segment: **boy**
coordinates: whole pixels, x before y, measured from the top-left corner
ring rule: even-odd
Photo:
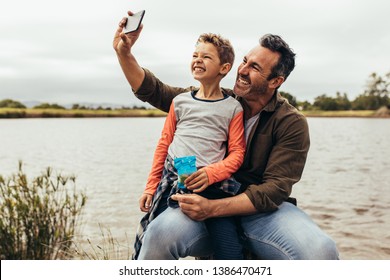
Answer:
[[[200,89],[181,94],[174,98],[164,125],[161,137],[156,148],[152,167],[145,190],[139,201],[141,211],[148,212],[140,224],[145,228],[156,217],[167,208],[167,197],[169,206],[178,207],[169,201],[169,197],[178,191],[177,184],[177,172],[172,159],[195,155],[197,171],[192,174],[184,181],[186,188],[190,191],[209,198],[219,198],[234,195],[240,192],[240,184],[230,177],[239,168],[243,161],[245,149],[243,110],[239,102],[233,98],[223,93],[219,85],[221,80],[230,70],[234,61],[234,51],[229,41],[218,35],[208,33],[201,35],[198,39],[191,63],[191,71],[194,78],[200,82]],[[242,259],[242,251],[234,218],[219,218],[205,221],[211,236],[216,259]],[[139,259],[143,259],[142,248],[136,246],[135,259],[140,249]],[[146,231],[136,238],[142,244],[143,234],[148,235]]]

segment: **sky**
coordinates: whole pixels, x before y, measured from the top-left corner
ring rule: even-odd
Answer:
[[[279,34],[296,53],[296,67],[280,90],[290,93],[299,100],[313,102],[315,97],[324,94],[335,97],[337,92],[346,93],[351,101],[363,92],[367,79],[372,72],[383,75],[390,71],[390,31],[389,26],[390,0],[296,0],[292,1],[284,0],[201,0],[195,1],[173,0],[68,0],[64,1],[52,0],[0,0],[0,100],[8,98],[23,102],[37,101],[62,104],[89,103],[106,103],[124,106],[146,105],[135,98],[121,70],[111,42],[119,22],[129,9],[135,12],[146,9],[143,32],[132,50],[140,65],[152,71],[163,81],[174,86],[198,85],[191,75],[189,66],[196,40],[201,33],[210,32],[217,33],[229,39],[235,48],[236,58],[232,71],[220,82],[223,87],[233,87],[238,65],[249,51],[258,44],[258,39],[266,33]]]

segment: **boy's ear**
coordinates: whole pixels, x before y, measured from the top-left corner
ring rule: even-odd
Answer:
[[[222,63],[220,70],[220,74],[225,75],[231,70],[232,66],[230,63],[224,63],[223,65]]]

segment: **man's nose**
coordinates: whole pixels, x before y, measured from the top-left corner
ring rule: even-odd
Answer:
[[[245,64],[241,64],[238,69],[238,73],[241,75],[247,75],[248,73],[248,66]]]

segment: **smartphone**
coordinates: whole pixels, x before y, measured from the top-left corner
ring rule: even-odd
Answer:
[[[145,13],[145,10],[143,10],[131,16],[128,16],[126,25],[125,25],[124,29],[124,33],[128,33],[133,32],[139,29]]]

